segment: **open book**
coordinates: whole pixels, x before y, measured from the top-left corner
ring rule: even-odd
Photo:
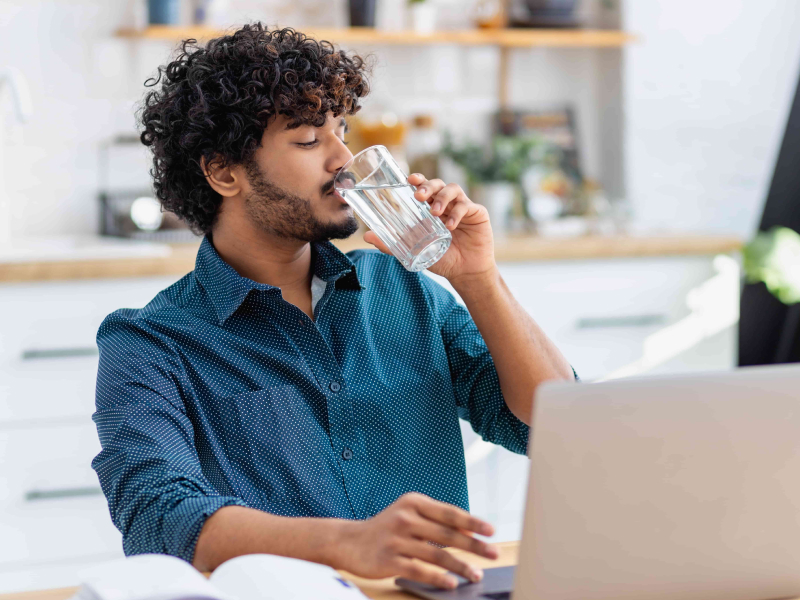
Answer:
[[[188,563],[173,556],[154,554],[143,554],[98,565],[81,572],[81,586],[71,600],[312,600],[362,600],[366,598],[355,585],[341,578],[337,571],[326,566],[301,560],[265,554],[244,555],[227,561],[218,567],[208,579]]]

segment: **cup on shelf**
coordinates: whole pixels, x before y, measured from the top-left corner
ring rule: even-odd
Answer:
[[[152,25],[178,25],[180,22],[180,0],[148,0],[147,4],[148,12],[148,23]]]

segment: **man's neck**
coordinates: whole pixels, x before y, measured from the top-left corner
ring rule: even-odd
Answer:
[[[284,293],[297,290],[308,290],[312,276],[311,247],[309,243],[280,237],[258,229],[247,223],[232,224],[222,220],[214,228],[212,234],[213,245],[221,258],[242,276],[260,283],[280,287]]]

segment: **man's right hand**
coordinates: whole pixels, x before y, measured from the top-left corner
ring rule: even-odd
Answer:
[[[362,577],[373,578],[399,576],[447,589],[456,588],[457,579],[430,566],[436,565],[474,582],[482,578],[483,572],[443,549],[430,543],[461,549],[489,559],[496,559],[499,551],[493,546],[472,536],[474,532],[488,537],[493,534],[493,527],[455,506],[437,501],[419,493],[407,493],[373,518],[363,521],[342,521],[341,536],[337,541],[333,566]]]

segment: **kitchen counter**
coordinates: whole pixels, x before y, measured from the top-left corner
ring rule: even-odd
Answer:
[[[89,236],[82,238],[58,238],[16,244],[4,250],[0,246],[0,283],[38,281],[179,275],[189,272],[194,268],[197,244],[155,244]],[[603,236],[593,235],[568,237],[519,236],[495,241],[495,255],[499,262],[518,262],[688,255],[705,255],[736,252],[742,248],[743,240],[733,235],[670,234],[660,233]],[[344,252],[360,248],[372,248],[358,234],[349,239],[335,242]]]

